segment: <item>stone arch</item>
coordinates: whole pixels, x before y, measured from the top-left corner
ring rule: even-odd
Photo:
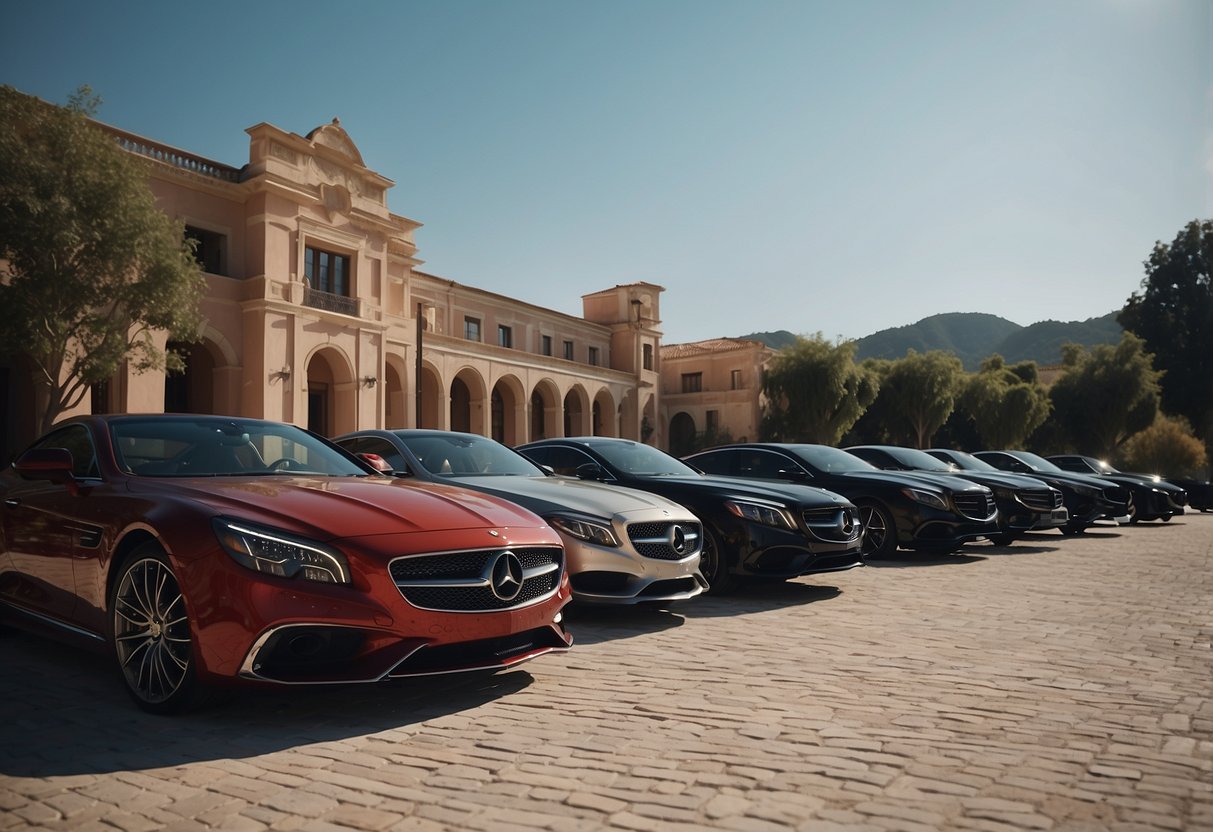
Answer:
[[[404,357],[390,352],[386,357],[384,373],[384,428],[389,429],[406,428],[409,423],[407,386],[408,370]]]
[[[591,428],[594,436],[618,436],[618,415],[615,400],[608,389],[602,388],[595,396],[591,408]]]
[[[486,415],[488,395],[484,381],[478,372],[470,367],[464,367],[454,377],[450,386],[450,413],[449,430],[467,432],[485,435],[486,426]]]
[[[669,451],[672,455],[681,457],[693,451],[697,430],[695,422],[692,416],[684,411],[680,411],[671,418],[668,431],[669,443]]]
[[[512,375],[504,375],[494,384],[491,396],[490,435],[494,440],[510,446],[522,443],[525,439],[525,424],[526,401],[523,387],[518,378]]]
[[[306,374],[306,425],[308,429],[327,437],[335,436],[356,429],[356,397],[357,387],[352,361],[338,348],[330,344],[315,349],[305,360]]]
[[[579,384],[575,384],[567,392],[563,400],[564,420],[564,436],[576,436],[589,435],[591,431],[590,418],[591,414],[589,398],[584,388]]]
[[[558,388],[551,379],[544,378],[537,383],[531,393],[529,405],[529,441],[557,436],[557,427],[560,423],[560,406],[561,400]]]
[[[447,426],[444,421],[444,415],[447,411],[446,401],[447,397],[447,392],[439,371],[434,365],[428,362],[424,362],[421,369],[421,378],[418,383],[417,387],[421,400],[421,408],[420,421],[417,427],[431,429],[443,429]]]
[[[184,356],[185,368],[181,373],[165,374],[163,410],[168,413],[174,412],[200,414],[218,413],[233,414],[232,410],[220,405],[221,401],[227,403],[226,386],[222,382],[222,370],[230,366],[221,346],[205,336],[201,341],[194,343],[168,342],[166,349],[179,351]]]

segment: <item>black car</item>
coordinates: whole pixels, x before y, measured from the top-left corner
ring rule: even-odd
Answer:
[[[714,592],[726,589],[737,575],[788,579],[807,574],[848,569],[862,565],[863,529],[856,506],[842,496],[822,489],[791,485],[769,485],[704,475],[654,447],[624,439],[600,437],[580,437],[541,440],[517,447],[519,453],[557,473],[655,493],[681,504],[695,514],[704,526],[700,570]]]
[[[708,473],[815,485],[842,494],[858,506],[865,529],[865,556],[890,555],[898,547],[935,552],[952,552],[971,541],[998,534],[997,511],[992,490],[958,477],[883,471],[848,452],[824,445],[806,444],[750,443],[724,446],[688,456],[686,462]]]
[[[1156,476],[1121,472],[1106,462],[1090,456],[1073,454],[1051,455],[1045,458],[1065,471],[1102,477],[1124,486],[1129,492],[1128,512],[1132,522],[1158,520],[1169,521],[1173,516],[1183,514],[1187,499],[1185,490]]]
[[[1068,523],[1069,517],[1060,491],[1036,479],[1000,471],[974,458],[972,467],[962,468],[943,461],[921,450],[889,445],[848,446],[845,450],[884,470],[955,475],[990,488],[993,492],[998,510],[999,533],[989,538],[997,545],[1006,546],[1029,531],[1058,528]]]
[[[975,451],[974,456],[1001,470],[1035,477],[1062,491],[1066,507],[1070,514],[1070,522],[1061,529],[1064,534],[1079,534],[1102,518],[1112,519],[1119,523],[1129,522],[1128,491],[1124,487],[1102,478],[1068,472],[1036,454],[1019,450]]]
[[[1184,489],[1187,495],[1189,508],[1204,512],[1213,511],[1213,483],[1206,479],[1179,478],[1167,477],[1166,481],[1176,486]]]

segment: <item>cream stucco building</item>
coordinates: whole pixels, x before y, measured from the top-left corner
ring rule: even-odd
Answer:
[[[661,337],[660,285],[636,281],[583,296],[583,317],[571,316],[422,272],[415,235],[420,223],[389,211],[387,195],[394,182],[367,167],[352,139],[336,120],[302,136],[263,123],[250,128],[249,163],[237,169],[109,127],[123,148],[145,160],[151,187],[162,210],[181,221],[196,240],[209,287],[199,342],[186,346],[188,368],[182,376],[122,371],[83,402],[77,412],[209,412],[289,421],[331,436],[359,428],[417,426],[468,430],[512,445],[540,437],[594,433],[664,443],[658,365]],[[0,366],[5,459],[31,439],[37,392],[20,357]]]

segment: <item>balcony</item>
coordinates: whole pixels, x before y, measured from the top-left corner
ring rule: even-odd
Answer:
[[[120,147],[130,153],[148,158],[202,176],[227,182],[239,182],[241,177],[241,169],[236,168],[206,159],[202,157],[105,125],[100,125],[115,137]]]
[[[304,300],[304,305],[309,307],[354,317],[358,317],[358,299],[342,295],[333,294],[314,289],[310,287],[305,287]]]

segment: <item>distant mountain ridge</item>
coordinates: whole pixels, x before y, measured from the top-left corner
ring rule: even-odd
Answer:
[[[900,359],[911,349],[921,353],[933,350],[942,350],[958,355],[967,370],[977,370],[984,359],[997,352],[1009,363],[1032,359],[1043,366],[1061,363],[1061,345],[1072,342],[1086,346],[1119,343],[1123,329],[1116,320],[1118,310],[1100,317],[1068,322],[1049,320],[1023,326],[993,314],[981,313],[944,313],[925,318],[913,324],[886,329],[857,340],[856,361],[869,358]],[[784,330],[756,333],[740,337],[761,342],[775,349],[781,349],[795,342],[796,334]]]

